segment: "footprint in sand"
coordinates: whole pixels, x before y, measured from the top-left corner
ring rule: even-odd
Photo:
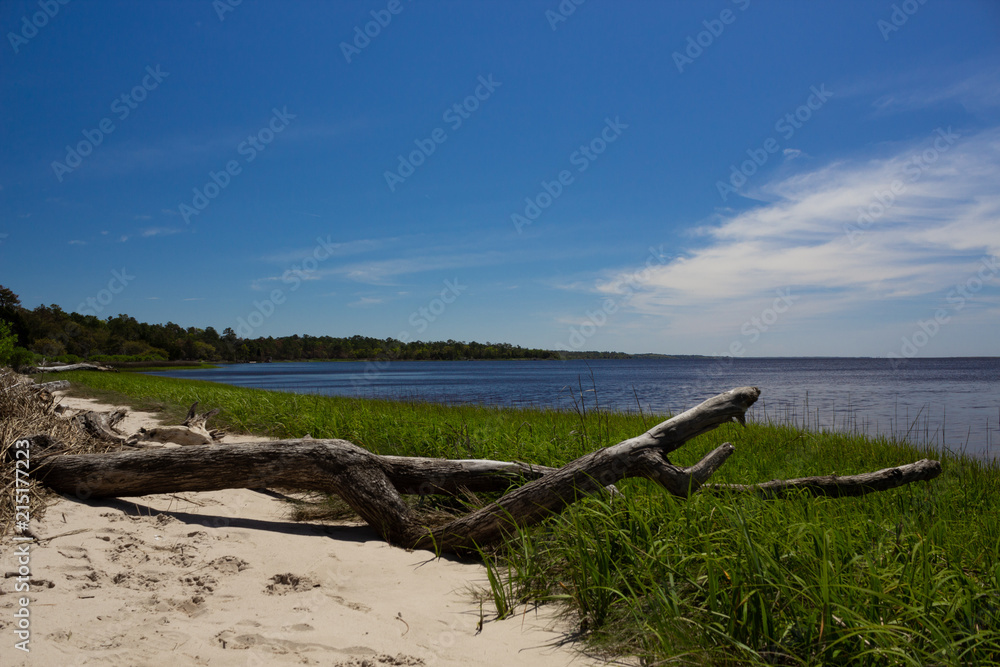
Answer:
[[[110,561],[125,566],[135,566],[150,562],[150,556],[142,548],[139,544],[126,537],[120,537],[115,540],[116,544],[112,549],[108,556]]]
[[[83,559],[89,562],[89,554],[85,548],[76,546],[65,546],[57,548],[57,552],[65,558],[74,559]]]
[[[371,612],[371,608],[363,604],[349,601],[338,595],[327,594],[327,597],[336,603],[358,612],[367,613]]]
[[[56,549],[58,553],[71,562],[57,567],[67,581],[83,581],[77,590],[99,587],[99,581],[107,575],[94,569],[87,549],[76,546],[63,546]]]
[[[143,591],[160,589],[162,586],[163,574],[140,572],[130,570],[117,573],[111,577],[112,583],[134,590]]]
[[[210,565],[218,572],[225,575],[233,575],[250,568],[249,563],[235,556],[223,556],[211,561]]]
[[[271,583],[266,586],[264,593],[271,595],[283,595],[294,592],[304,592],[320,586],[320,584],[307,577],[300,577],[291,573],[285,573],[283,574],[277,574],[271,577]]]
[[[184,584],[195,588],[200,593],[212,593],[218,585],[218,580],[211,576],[206,574],[196,574],[179,577],[179,580]]]
[[[227,629],[216,635],[215,639],[224,649],[245,650],[259,650],[274,654],[298,654],[316,650],[339,651],[334,647],[318,643],[298,642],[274,637],[270,637],[257,633],[239,633],[234,629]]]
[[[197,561],[197,550],[192,551],[191,547],[178,546],[171,549],[174,553],[166,559],[167,563],[181,568],[188,569]]]
[[[155,523],[159,526],[166,525],[172,523],[177,523],[179,520],[165,513],[160,513],[155,516]]]
[[[205,603],[205,597],[197,594],[183,598],[162,598],[157,594],[154,593],[150,598],[140,603],[143,608],[152,614],[168,613],[175,610],[178,610],[191,617],[196,617],[201,615],[207,611]]]

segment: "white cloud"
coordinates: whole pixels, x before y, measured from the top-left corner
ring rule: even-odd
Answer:
[[[893,77],[884,72],[867,79],[857,79],[836,84],[837,96],[842,99],[851,97],[874,98],[870,104],[876,115],[886,115],[951,105],[960,105],[970,113],[980,115],[993,114],[1000,105],[1000,89],[996,84],[1000,71],[1000,64],[993,56],[961,63],[954,63],[933,67],[924,67],[899,71]]]
[[[279,264],[288,264],[300,262],[309,257],[329,259],[331,257],[343,257],[378,250],[399,240],[398,238],[375,239],[364,239],[341,242],[334,241],[331,234],[318,235],[315,245],[308,247],[302,247],[287,251],[272,254],[262,257],[263,261]]]
[[[373,285],[388,285],[395,284],[396,279],[400,276],[432,271],[441,271],[502,264],[506,259],[505,253],[495,251],[475,253],[460,252],[453,254],[431,254],[402,258],[361,263],[336,268],[326,273],[331,275],[340,274],[353,281]]]
[[[671,314],[676,309],[723,310],[751,299],[772,299],[775,290],[790,286],[799,294],[809,294],[810,312],[847,312],[878,300],[938,296],[971,271],[984,255],[1000,255],[1000,192],[996,185],[1000,167],[1000,128],[958,138],[948,146],[936,131],[884,158],[862,162],[837,162],[763,186],[758,193],[765,203],[702,228],[709,242],[681,257],[651,268],[629,307],[643,314]],[[637,269],[628,268],[606,274],[593,288],[605,294]]]
[[[183,230],[175,228],[164,228],[158,227],[156,228],[148,228],[143,230],[141,234],[144,237],[148,237],[177,234],[182,232]]]

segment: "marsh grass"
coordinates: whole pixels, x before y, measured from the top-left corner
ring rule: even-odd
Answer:
[[[481,598],[499,619],[542,603],[561,602],[594,647],[611,653],[640,655],[648,664],[909,665],[1000,665],[1000,471],[996,463],[931,449],[930,444],[807,429],[808,423],[773,423],[765,416],[743,427],[729,424],[694,440],[671,456],[674,464],[689,465],[722,442],[733,442],[737,451],[714,477],[717,482],[746,483],[830,473],[845,475],[936,457],[944,473],[937,479],[859,498],[832,499],[801,496],[769,501],[750,495],[700,493],[683,502],[644,480],[624,480],[620,496],[588,498],[538,526],[522,530],[503,543],[481,551],[489,583]],[[229,430],[263,433],[277,437],[343,437],[378,453],[528,461],[557,466],[592,450],[641,433],[665,416],[600,410],[581,382],[575,411],[457,406],[287,394],[131,374],[80,374],[66,378],[111,396],[178,410],[198,399],[205,409],[219,407]]]

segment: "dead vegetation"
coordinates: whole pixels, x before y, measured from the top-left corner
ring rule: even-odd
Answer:
[[[66,418],[48,390],[34,383],[32,379],[2,368],[0,372],[0,459],[3,463],[2,486],[0,493],[0,536],[11,532],[15,524],[16,482],[14,444],[18,439],[28,435],[43,434],[65,446],[57,453],[64,454],[103,453],[120,448],[116,444],[100,440],[86,430],[78,420]],[[29,482],[28,491],[31,520],[40,518],[46,499],[56,495],[35,480],[32,472],[40,462],[41,452],[29,452],[27,476],[21,475],[22,490],[25,481]]]

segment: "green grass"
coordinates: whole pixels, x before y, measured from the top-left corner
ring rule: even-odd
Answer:
[[[698,438],[671,456],[676,464],[689,465],[723,441],[731,441],[737,450],[713,481],[741,483],[832,473],[846,475],[933,457],[942,461],[943,474],[935,480],[862,497],[836,500],[803,496],[767,501],[753,496],[699,494],[683,502],[643,479],[620,483],[621,498],[591,498],[483,553],[491,587],[484,593],[499,618],[542,602],[564,602],[593,646],[613,653],[641,655],[649,664],[914,665],[995,665],[1000,663],[1000,474],[997,464],[877,438],[805,430],[785,425],[725,426]],[[139,375],[83,372],[59,376],[106,398],[130,400],[179,414],[196,399],[204,409],[222,407],[220,419],[229,429],[287,437],[343,437],[378,453],[514,460],[560,465],[589,451],[638,434],[664,417],[639,414],[457,406],[298,395]]]
[[[109,364],[123,372],[141,372],[143,373],[155,371],[200,370],[222,368],[217,364],[207,362],[193,363],[166,363],[150,362],[148,366],[141,364],[130,364],[126,365],[114,364]]]

